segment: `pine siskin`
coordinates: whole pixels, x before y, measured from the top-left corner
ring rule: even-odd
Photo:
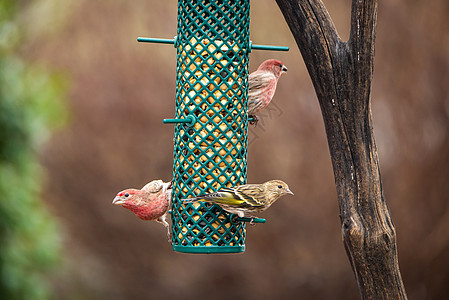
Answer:
[[[130,210],[138,217],[143,220],[154,220],[162,224],[166,227],[169,239],[170,241],[170,231],[167,219],[168,211],[170,206],[172,189],[172,182],[165,183],[161,180],[154,180],[145,185],[141,190],[135,189],[127,189],[122,191],[117,194],[112,203],[118,205],[120,205]]]
[[[282,196],[289,194],[293,194],[286,183],[280,180],[272,180],[261,184],[250,184],[242,185],[231,188],[223,188],[214,193],[199,195],[197,197],[186,199],[180,199],[185,203],[190,203],[198,201],[203,201],[215,203],[230,213],[236,214],[240,217],[248,216],[253,218],[250,214],[254,212],[257,213],[261,212],[267,209],[277,200]]]
[[[256,125],[258,120],[257,116],[255,114],[264,109],[271,101],[276,90],[277,83],[281,75],[287,72],[287,67],[279,60],[270,59],[263,62],[256,71],[249,75],[248,86],[248,116],[255,119],[250,123]]]

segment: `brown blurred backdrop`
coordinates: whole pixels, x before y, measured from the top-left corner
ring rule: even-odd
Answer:
[[[152,179],[171,180],[173,147],[173,126],[162,124],[162,119],[174,116],[176,52],[173,46],[136,43],[137,36],[171,38],[176,35],[177,1],[143,0],[125,1],[43,0],[23,2],[22,18],[29,38],[21,51],[30,61],[41,63],[66,74],[71,82],[68,101],[70,125],[54,135],[41,154],[42,162],[47,170],[46,187],[43,195],[51,211],[58,217],[64,232],[64,265],[53,279],[55,299],[227,299],[359,299],[356,283],[342,243],[337,199],[325,132],[317,99],[298,49],[278,8],[273,0],[251,1],[251,40],[255,43],[291,46],[289,52],[254,51],[250,56],[251,72],[266,58],[279,58],[288,66],[288,74],[281,79],[274,100],[276,111],[264,120],[264,125],[251,130],[248,154],[248,182],[255,183],[277,178],[287,181],[296,195],[279,202],[261,216],[268,219],[267,224],[248,227],[245,253],[236,255],[187,255],[173,252],[166,241],[164,228],[157,223],[140,221],[130,212],[110,204],[116,193],[127,187],[139,188]],[[448,0],[418,1],[393,0],[379,2],[374,80],[372,88],[372,105],[376,142],[378,146],[384,190],[396,226],[399,258],[403,279],[410,299],[441,299],[449,297],[449,127],[449,32],[447,24],[449,5]],[[350,19],[350,0],[325,1],[342,39],[347,39]]]

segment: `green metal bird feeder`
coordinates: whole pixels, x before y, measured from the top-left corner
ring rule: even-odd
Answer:
[[[174,44],[177,50],[176,103],[176,119],[164,119],[164,123],[175,123],[173,181],[172,212],[172,239],[174,251],[189,253],[235,253],[244,252],[246,231],[245,224],[250,218],[240,218],[221,209],[218,205],[202,202],[183,204],[180,199],[194,197],[199,194],[214,192],[222,188],[245,184],[247,176],[247,137],[248,121],[247,108],[248,56],[252,49],[288,51],[288,47],[253,45],[249,38],[250,0],[178,0],[178,17],[177,36],[173,39],[138,38],[139,42],[149,42]],[[266,222],[263,218],[254,222]]]

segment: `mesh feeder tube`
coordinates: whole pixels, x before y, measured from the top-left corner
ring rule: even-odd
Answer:
[[[184,123],[175,125],[174,151],[172,225],[173,235],[173,250],[190,253],[236,253],[245,251],[245,222],[233,222],[232,216],[217,205],[204,202],[197,202],[190,204],[182,204],[179,199],[194,197],[199,194],[214,192],[221,188],[245,184],[247,172],[247,102],[249,23],[249,1],[178,1],[178,29],[176,43],[177,52],[176,101],[176,119],[194,118],[196,123]]]
[[[180,199],[195,197],[195,195],[214,192],[222,188],[246,184],[247,166],[247,141],[248,119],[247,115],[248,73],[248,56],[252,49],[263,50],[288,51],[288,46],[253,45],[249,38],[249,22],[250,0],[198,0],[194,1],[178,0],[177,36],[173,39],[148,38],[138,37],[138,42],[173,44],[177,50],[176,101],[176,117],[172,119],[163,119],[164,123],[175,124],[174,145],[173,190],[171,213],[172,217],[172,233],[173,250],[186,253],[235,253],[244,252],[246,231],[244,222],[264,223],[266,219],[240,218],[228,213],[215,204],[200,202],[188,204],[181,203]]]

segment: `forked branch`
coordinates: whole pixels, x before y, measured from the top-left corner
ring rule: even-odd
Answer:
[[[383,195],[378,158],[373,132],[370,99],[370,92],[373,73],[374,50],[377,14],[377,0],[352,0],[350,39],[346,42],[341,41],[330,17],[322,2],[318,0],[276,0],[293,35],[300,50],[313,83],[320,105],[326,130],[338,196],[344,244],[358,284],[361,299],[407,299],[399,268],[396,245],[396,233],[387,204]]]

